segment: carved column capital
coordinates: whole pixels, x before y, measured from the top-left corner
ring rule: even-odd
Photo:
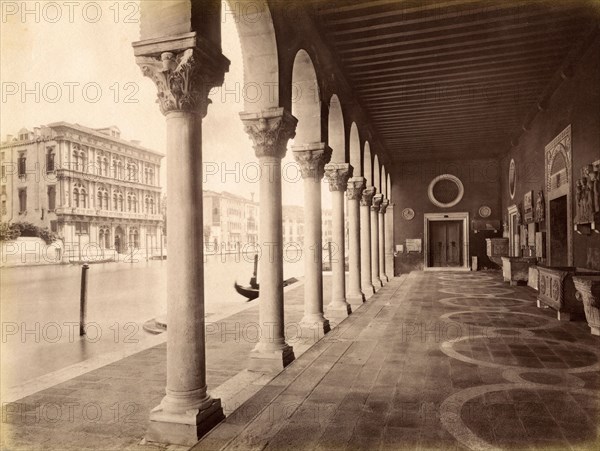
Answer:
[[[325,165],[325,176],[327,177],[330,191],[346,191],[347,187],[348,181],[352,175],[353,171],[353,167],[348,163],[329,163]]]
[[[379,211],[381,215],[386,213],[386,210],[389,204],[389,202],[387,199],[383,199],[382,203],[381,203]]]
[[[201,114],[203,118],[207,113],[207,109],[210,102],[208,95],[211,89],[222,84],[224,80],[224,75],[229,69],[229,60],[218,51],[212,48],[209,43],[197,39],[195,47],[183,50],[165,51],[158,53],[141,54],[136,56],[136,62],[140,67],[144,76],[151,78],[156,85],[158,91],[157,98],[161,112],[165,115],[173,111],[182,111]]]
[[[381,205],[383,200],[383,195],[381,194],[375,194],[373,197],[372,201],[371,210],[374,211],[379,211]]]
[[[375,194],[376,190],[376,188],[372,186],[365,188],[362,193],[362,197],[360,201],[360,205],[363,206],[371,207],[373,198]]]
[[[348,180],[347,187],[346,195],[349,200],[361,200],[366,183],[366,179],[363,177],[353,177]]]
[[[292,149],[296,162],[299,164],[301,173],[303,179],[312,178],[319,180],[323,179],[325,165],[330,161],[332,153],[332,149],[324,143],[314,143],[306,145],[293,146]]]
[[[258,158],[263,157],[275,157],[280,159],[284,157],[286,153],[288,140],[294,137],[297,123],[297,119],[283,108],[271,108],[257,113],[248,113],[244,112],[240,113],[240,117],[244,125],[245,130],[248,134],[253,142],[253,147]]]

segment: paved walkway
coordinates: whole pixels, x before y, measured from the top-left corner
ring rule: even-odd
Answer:
[[[270,383],[268,376],[245,371],[247,355],[254,345],[253,326],[257,319],[257,306],[208,326],[207,345],[208,383],[215,395],[223,400],[228,417],[193,449],[467,449],[511,448],[516,449],[593,449],[598,443],[600,384],[600,338],[591,336],[585,322],[559,323],[551,311],[536,309],[534,291],[525,287],[510,287],[502,283],[497,273],[413,273],[393,280],[312,348],[315,337],[297,337],[297,327],[287,327],[287,337],[299,357]],[[164,446],[139,444],[147,427],[148,411],[162,400],[165,383],[165,347],[163,343],[2,407],[2,449],[141,450],[164,449]],[[286,293],[286,323],[293,324],[301,318],[303,291],[300,286]]]
[[[9,403],[2,403],[1,450],[82,450],[86,449],[105,450],[134,450],[165,449],[164,445],[139,445],[147,428],[149,411],[159,403],[163,396],[166,383],[166,343],[162,343],[83,374],[79,367],[77,376]],[[258,320],[258,301],[253,301],[252,307],[223,319],[211,320],[216,315],[207,317],[207,384],[213,396],[221,398],[226,415],[230,413],[267,383],[273,376],[245,371],[248,355],[255,345]],[[303,315],[303,283],[285,289],[285,305],[286,336],[296,355],[300,355],[322,337],[317,334],[304,335],[296,325]],[[325,305],[330,301],[330,276],[324,275]],[[148,341],[164,341],[165,335],[161,335]],[[59,372],[62,378],[70,372],[68,368]],[[43,386],[49,386],[43,376]],[[245,302],[241,298],[231,302]],[[22,391],[28,391],[26,383]]]
[[[200,441],[192,450],[239,449],[265,450],[314,449],[491,449],[600,449],[600,338],[591,336],[585,322],[559,323],[552,311],[536,309],[534,292],[526,287],[511,287],[502,283],[498,273],[412,273],[406,278],[393,280],[347,320],[304,354]]]

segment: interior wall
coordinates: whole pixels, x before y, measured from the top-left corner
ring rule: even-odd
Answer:
[[[501,161],[501,177],[502,187],[501,191],[503,218],[505,218],[508,206],[522,202],[524,194],[531,190],[537,192],[545,187],[545,146],[569,125],[571,125],[573,173],[571,178],[573,196],[576,192],[574,180],[579,178],[582,167],[600,158],[600,39],[597,39],[576,66],[572,77],[565,80],[551,98],[545,111],[540,112],[533,121],[529,130],[521,135],[518,146],[510,150]],[[573,257],[575,266],[596,268],[600,270],[600,234],[581,235],[573,232]],[[508,174],[511,157],[515,160],[517,172],[515,199],[510,198],[508,183]],[[572,198],[573,217],[575,217],[575,199]]]
[[[395,259],[396,275],[424,267],[424,213],[468,212],[470,221],[480,219],[479,208],[484,205],[490,207],[491,211],[490,219],[501,219],[500,205],[499,162],[494,158],[484,160],[465,160],[409,162],[395,165],[391,173],[392,181],[392,197],[394,204],[394,246],[401,244],[405,246],[403,253],[398,253]],[[428,188],[431,181],[436,177],[443,174],[450,174],[459,178],[464,186],[464,196],[458,204],[449,208],[441,208],[433,204],[428,197]],[[486,256],[485,238],[502,236],[502,230],[474,233],[469,223],[470,256],[478,256],[479,266],[496,267]],[[422,252],[406,253],[406,239],[422,239]],[[412,220],[403,219],[402,211],[407,208],[414,210],[415,215]]]

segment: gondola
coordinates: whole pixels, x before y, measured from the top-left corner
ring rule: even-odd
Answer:
[[[234,287],[237,292],[241,295],[247,298],[247,302],[251,301],[259,297],[259,285],[257,282],[257,276],[258,254],[255,254],[254,259],[254,269],[252,277],[250,279],[250,286],[243,286],[234,281]],[[297,279],[293,277],[283,281],[283,286],[285,287],[297,281]]]
[[[254,254],[254,265],[253,274],[250,280],[250,286],[243,286],[234,281],[234,287],[237,292],[241,295],[247,298],[247,302],[251,301],[255,299],[259,296],[259,285],[257,281],[258,254]]]

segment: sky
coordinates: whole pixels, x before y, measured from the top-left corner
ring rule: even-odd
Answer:
[[[28,129],[60,120],[95,128],[117,125],[121,131],[121,138],[138,141],[144,146],[166,154],[166,129],[165,120],[156,103],[156,87],[149,78],[143,77],[134,59],[131,43],[139,39],[139,3],[130,1],[34,2],[1,1],[2,12],[0,26],[0,75],[2,96],[0,104],[0,134],[3,141],[8,133],[16,135],[23,126]],[[222,18],[222,52],[232,63],[223,83],[227,92],[239,92],[240,96],[224,95],[220,89],[212,93],[208,114],[203,123],[203,159],[205,167],[205,189],[230,192],[249,198],[252,192],[258,200],[258,182],[254,170],[257,161],[250,141],[238,116],[243,109],[243,72],[241,48],[233,17],[229,15]],[[289,150],[283,161],[286,173],[283,183],[283,204],[303,205],[302,182]],[[331,197],[324,182],[322,201],[325,208],[331,207]],[[168,192],[166,182],[166,159],[164,159],[161,177],[164,191]]]

